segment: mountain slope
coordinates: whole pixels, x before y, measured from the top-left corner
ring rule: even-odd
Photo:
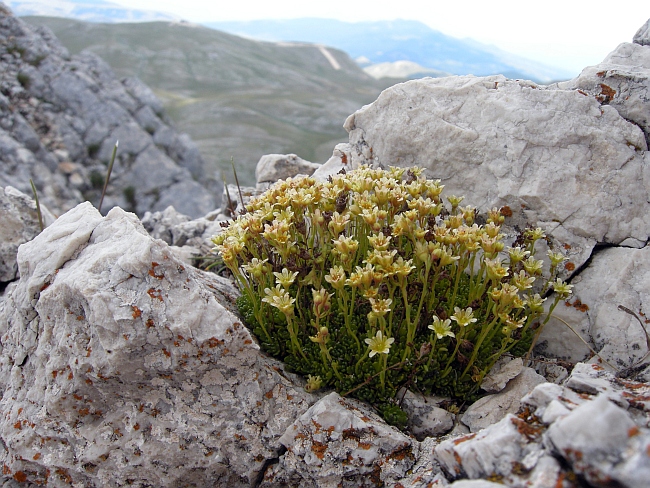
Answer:
[[[455,74],[473,74],[478,76],[500,74],[514,78],[525,78],[540,82],[548,82],[569,77],[570,73],[506,53],[493,46],[488,46],[469,39],[457,39],[430,28],[421,22],[405,20],[348,23],[331,19],[315,19],[306,18],[287,20],[263,20],[243,22],[214,22],[205,24],[211,27],[235,34],[271,41],[287,40],[320,43],[332,46],[345,51],[353,58],[364,57],[373,63],[412,61],[425,67]]]
[[[308,160],[325,162],[335,143],[347,140],[347,134],[342,127],[345,118],[363,105],[374,100],[384,86],[366,74],[343,52],[311,45],[261,42],[245,39],[204,27],[186,23],[97,24],[57,18],[25,17],[26,22],[50,27],[65,46],[74,54],[86,48],[102,57],[121,76],[138,76],[164,101],[167,112],[181,130],[189,133],[212,169],[224,169],[230,175],[230,160],[234,159],[241,180],[247,184],[254,182],[254,168],[261,155],[271,153],[295,153]]]

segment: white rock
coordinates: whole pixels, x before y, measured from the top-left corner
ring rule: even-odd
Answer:
[[[541,225],[558,243],[572,246],[568,253],[577,268],[587,260],[595,244],[600,242],[619,243],[631,238],[644,243],[650,233],[650,217],[647,187],[650,180],[650,157],[643,158],[647,147],[643,132],[635,125],[623,119],[616,110],[576,91],[542,89],[530,82],[506,80],[503,76],[482,77],[460,76],[435,79],[416,80],[394,86],[384,91],[375,102],[362,108],[346,120],[345,127],[349,132],[352,164],[371,163],[402,166],[417,165],[428,169],[430,176],[441,179],[449,194],[466,195],[465,202],[482,210],[507,205],[533,225]]]
[[[33,199],[10,186],[4,188],[0,187],[0,227],[2,231],[0,235],[0,283],[12,281],[18,277],[18,267],[16,259],[18,248],[21,244],[32,239],[41,232],[35,203]],[[55,218],[45,207],[41,206],[43,222],[45,226],[51,224]]]
[[[621,482],[621,486],[638,487],[646,487],[650,471],[650,460],[644,450],[650,443],[650,433],[646,430],[640,430],[626,411],[610,402],[606,396],[602,395],[578,407],[571,413],[550,426],[547,433],[547,439],[553,447],[572,467],[575,472],[584,476],[589,482],[601,487],[605,483]]]
[[[564,404],[557,400],[552,400],[546,407],[543,414],[542,418],[542,422],[548,425],[552,423],[559,418],[565,416],[571,412]]]
[[[425,397],[420,394],[416,394],[410,391],[402,392],[398,392],[398,398],[402,398],[402,408],[408,415],[409,420],[407,426],[409,430],[417,439],[421,441],[425,438],[444,434],[450,431],[454,426],[455,416],[447,410],[438,407],[438,404],[444,399],[438,399],[434,397]]]
[[[635,35],[634,34],[633,43],[645,46],[650,46],[650,19],[648,19],[642,27],[641,26]]]
[[[341,398],[337,393],[331,393],[314,404],[289,427],[279,440],[288,450],[280,459],[279,463],[266,472],[262,486],[294,485],[296,479],[304,480],[304,486],[334,487],[341,486],[375,486],[382,482],[390,485],[402,478],[413,465],[418,452],[418,444],[398,430],[387,425],[363,403],[354,400]]]
[[[608,248],[596,253],[588,268],[580,273],[581,280],[574,285],[571,303],[577,303],[578,307],[565,307],[561,302],[553,313],[566,322],[604,359],[620,370],[639,362],[648,352],[647,340],[643,328],[648,329],[645,313],[650,314],[650,247],[641,249],[619,248]],[[590,356],[589,350],[564,323],[551,318],[541,335],[536,350],[544,355],[559,357],[573,361],[580,361]],[[643,324],[631,315],[620,309],[619,304],[636,313]]]
[[[541,451],[541,447],[538,443],[541,439],[543,428],[539,426],[531,426],[521,419],[511,414],[507,414],[500,422],[496,423],[477,433],[473,433],[460,437],[443,441],[435,449],[433,453],[433,459],[438,462],[451,479],[460,477],[473,479],[480,478],[486,478],[493,475],[510,476],[516,463],[520,463],[525,458],[532,453]]]
[[[453,488],[503,488],[502,484],[497,483],[485,480],[461,480],[453,483],[448,487]]]
[[[255,174],[257,183],[272,183],[302,174],[303,175],[310,175],[320,167],[320,164],[312,163],[301,158],[294,154],[269,154],[261,157],[257,164]]]
[[[352,170],[356,169],[360,166],[353,161],[352,162],[350,155],[350,145],[346,143],[342,143],[336,145],[331,158],[313,173],[311,177],[324,181],[328,179],[328,177],[336,174],[342,171],[348,172]]]
[[[134,215],[115,208],[104,218],[87,202],[62,216],[36,238],[20,247],[18,257],[21,280],[11,288],[0,310],[2,398],[0,406],[5,414],[0,419],[0,435],[5,449],[0,450],[0,461],[7,472],[33,483],[43,483],[51,472],[49,483],[61,484],[68,480],[76,486],[115,486],[129,484],[155,486],[255,486],[268,461],[278,457],[282,445],[277,441],[290,424],[316,400],[284,372],[281,364],[260,355],[258,346],[242,323],[217,301],[219,282],[213,276],[183,265],[163,241],[151,239]]]
[[[645,132],[647,141],[650,135],[650,47],[641,45],[637,43],[622,43],[600,63],[595,66],[585,68],[577,78],[557,85],[563,89],[575,89],[595,97],[600,103],[608,105],[616,109],[622,117],[636,124]]]
[[[502,357],[495,364],[487,375],[486,375],[481,384],[481,389],[489,393],[495,393],[504,389],[509,381],[519,375],[523,368],[523,360],[520,358],[514,358]]]
[[[520,409],[520,399],[532,391],[535,386],[545,382],[545,379],[530,368],[523,368],[520,374],[509,382],[504,390],[499,393],[485,396],[471,405],[461,418],[462,422],[469,427],[471,432],[476,432],[498,422],[508,414],[514,414]]]

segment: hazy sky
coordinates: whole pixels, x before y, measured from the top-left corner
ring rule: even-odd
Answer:
[[[422,21],[433,28],[455,37],[469,37],[481,42],[495,45],[504,50],[577,73],[584,67],[598,63],[621,42],[631,42],[634,34],[650,16],[650,0],[627,0],[592,2],[580,2],[573,0],[546,0],[542,2],[527,0],[430,0],[426,1],[410,0],[327,0],[323,1],[289,0],[109,0],[128,7],[169,12],[193,22],[228,20],[281,19],[308,17],[333,18],[346,21],[409,19]]]

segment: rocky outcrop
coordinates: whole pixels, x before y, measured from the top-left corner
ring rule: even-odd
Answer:
[[[70,211],[19,250],[20,279],[0,307],[2,407],[0,462],[4,463],[3,477],[23,481],[53,484],[80,483],[86,486],[121,486],[127,484],[159,486],[254,486],[270,461],[278,457],[283,447],[279,440],[291,423],[318,398],[309,394],[276,363],[265,358],[241,321],[219,304],[235,299],[216,292],[220,285],[209,275],[182,264],[164,242],[149,237],[134,215],[115,208],[104,218],[87,202]]]
[[[115,486],[256,486],[273,487],[358,486],[485,488],[499,486],[544,488],[605,487],[644,488],[650,475],[650,385],[647,278],[650,270],[645,242],[650,234],[646,214],[648,152],[641,122],[631,122],[621,115],[639,113],[635,104],[609,104],[580,88],[546,88],[499,78],[463,78],[446,81],[425,80],[395,87],[350,118],[351,144],[338,145],[331,160],[314,172],[321,177],[364,163],[422,163],[428,155],[447,186],[483,209],[500,205],[511,229],[528,224],[548,227],[550,245],[571,257],[562,274],[573,278],[573,298],[556,308],[530,363],[505,357],[481,383],[487,396],[460,411],[442,399],[404,391],[399,394],[410,417],[405,432],[388,425],[366,405],[331,392],[307,393],[302,380],[265,355],[233,311],[237,291],[227,280],[199,271],[179,258],[182,249],[201,249],[227,213],[256,192],[229,190],[234,205],[195,221],[171,208],[146,214],[142,225],[136,216],[114,207],[104,218],[88,202],[77,206],[39,233],[35,228],[33,201],[11,188],[4,188],[3,209],[7,207],[14,248],[24,241],[15,258],[20,279],[5,288],[0,303],[0,446],[1,480],[8,486],[52,485]],[[125,145],[136,151],[139,143],[124,132]]]
[[[2,238],[0,242],[0,289],[7,283],[13,281],[18,277],[18,267],[16,259],[18,247],[22,244],[31,240],[40,233],[41,229],[35,202],[31,198],[12,187],[0,188],[0,229],[2,229]],[[44,207],[41,207],[43,226],[51,224],[54,220],[54,216]]]
[[[255,175],[258,188],[267,187],[279,180],[294,177],[300,174],[306,175],[310,175],[315,171],[320,168],[321,165],[304,160],[294,154],[289,154],[285,155],[279,154],[270,154],[262,156],[256,167]]]
[[[206,174],[198,149],[188,137],[177,133],[162,113],[162,105],[149,88],[135,78],[118,80],[106,63],[88,51],[72,58],[47,28],[32,28],[13,15],[0,3],[0,159],[0,187],[10,185],[26,193],[30,193],[29,178],[33,179],[44,203],[57,215],[88,199],[97,204],[114,144],[119,139],[120,145],[104,209],[117,205],[142,215],[148,210],[161,211],[170,205],[192,217],[198,217],[216,209],[222,188]]]
[[[650,466],[647,451],[650,445],[650,386],[607,371],[597,364],[577,364],[562,385],[547,382],[519,360],[503,363],[484,383],[492,393],[459,416],[442,408],[445,400],[404,393],[404,404],[411,417],[406,433],[387,425],[367,405],[327,392],[323,395],[305,393],[303,381],[260,352],[255,339],[231,311],[238,292],[219,278],[186,265],[163,240],[150,237],[135,216],[115,207],[104,218],[87,202],[64,214],[31,241],[20,246],[17,258],[20,280],[8,287],[0,307],[0,406],[5,414],[0,419],[2,478],[18,487],[36,484],[99,486],[301,486],[372,486],[437,487],[490,486],[487,478],[515,487],[528,486],[539,488],[573,487],[576,474],[598,487],[612,480],[626,487],[644,486]],[[168,228],[191,224],[169,210],[149,221],[175,223]],[[171,240],[185,238],[173,232],[162,236]]]

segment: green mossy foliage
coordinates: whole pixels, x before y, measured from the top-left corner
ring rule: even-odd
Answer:
[[[459,206],[463,198],[450,196],[446,207],[441,197],[443,184],[424,178],[418,168],[381,170],[364,167],[354,172],[337,175],[325,183],[308,178],[282,180],[247,206],[247,211],[213,240],[222,258],[237,280],[243,294],[237,303],[242,316],[266,352],[284,361],[293,370],[308,377],[308,390],[326,386],[373,404],[386,420],[402,427],[407,420],[395,397],[402,387],[426,394],[436,393],[468,402],[478,398],[480,382],[502,354],[525,355],[543,326],[543,297],[533,291],[533,283],[542,275],[542,261],[534,259],[535,242],[545,236],[540,229],[527,229],[519,237],[514,248],[504,249],[500,227],[505,218],[496,208],[489,212],[485,226],[475,224],[476,209]],[[552,287],[557,293],[553,307],[570,293],[570,285],[554,279],[563,255],[551,252],[550,280],[539,291],[543,294]]]

